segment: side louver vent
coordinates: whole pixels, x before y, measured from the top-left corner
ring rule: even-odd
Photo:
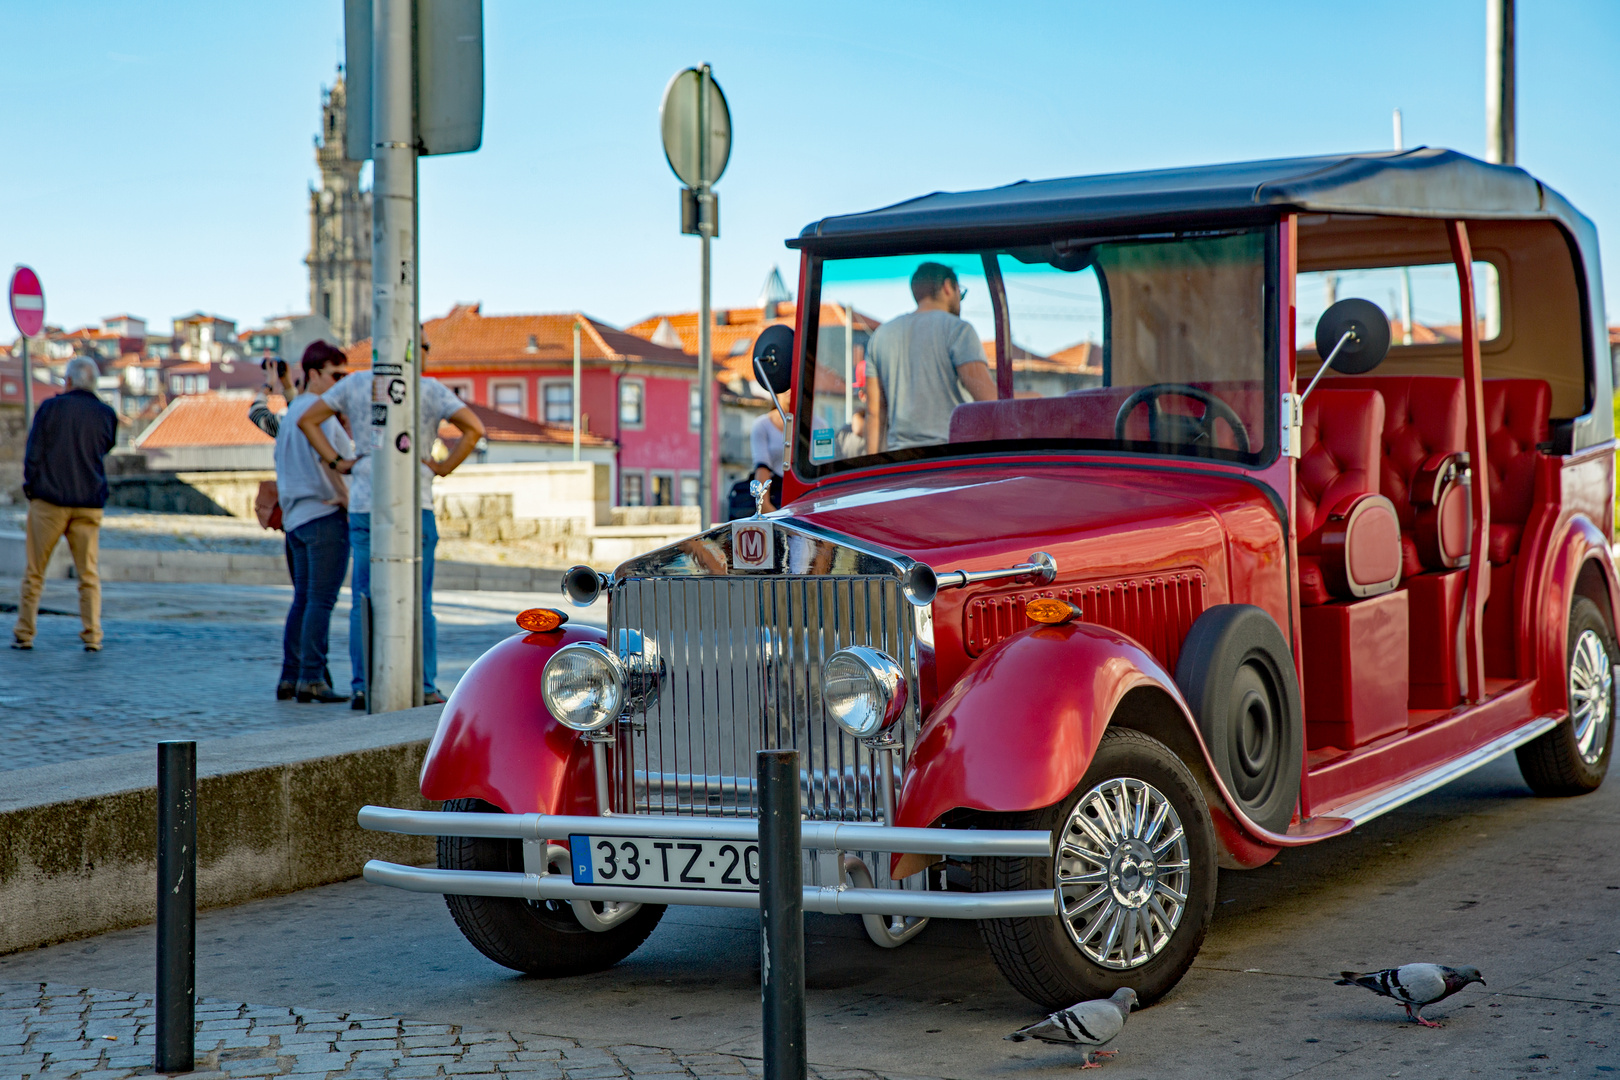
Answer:
[[[965,642],[968,654],[976,657],[998,642],[1035,624],[1024,612],[1026,603],[1040,597],[1057,597],[1079,606],[1083,621],[1115,629],[1138,641],[1173,673],[1181,644],[1195,619],[1205,610],[1206,583],[1203,573],[1193,570],[1146,577],[1061,587],[994,593],[975,597],[966,604]]]

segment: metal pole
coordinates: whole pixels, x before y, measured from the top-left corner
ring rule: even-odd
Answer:
[[[712,198],[708,184],[708,152],[710,139],[708,105],[711,68],[706,62],[700,69],[698,108],[698,184],[696,192],[701,253],[701,286],[699,330],[700,446],[700,529],[707,530],[711,526],[714,506],[712,448],[714,431],[711,324],[711,243],[714,221]]]
[[[376,713],[409,708],[413,702],[415,623],[420,616],[414,586],[419,520],[412,522],[418,449],[411,423],[415,410],[418,359],[412,347],[416,330],[414,210],[416,153],[413,127],[412,0],[375,0],[373,7],[373,162],[373,372],[372,426],[377,437],[372,464],[373,488],[371,570],[373,657],[368,703]]]
[[[25,422],[24,429],[25,435],[31,427],[34,414],[34,393],[32,371],[28,336],[23,333],[22,338],[21,366],[22,370],[24,414]]]
[[[581,321],[576,319],[573,326],[573,374],[571,400],[572,404],[572,435],[573,461],[578,462],[581,458],[580,426],[581,412],[580,396],[581,392]]]
[[[757,752],[757,777],[760,796],[760,907],[764,1080],[804,1080],[806,1074],[805,967],[803,920],[799,756],[796,750],[765,750]]]
[[[157,900],[156,1043],[153,1070],[162,1073],[187,1072],[194,1068],[195,995],[194,990],[195,959],[196,863],[196,743],[189,741],[166,741],[158,743],[157,810]]]
[[[412,548],[416,555],[414,562],[412,620],[413,636],[411,690],[411,705],[416,708],[424,704],[424,636],[426,632],[425,608],[432,600],[423,593],[424,572],[422,516],[422,468],[417,459],[429,456],[437,433],[436,428],[424,444],[416,446],[412,456],[411,486],[412,504],[411,518]],[[419,443],[422,428],[420,380],[425,374],[425,358],[422,351],[420,312],[420,274],[413,275],[411,356],[416,360],[411,398],[412,412],[410,424],[412,439]],[[412,264],[420,267],[419,199],[412,198]],[[413,152],[411,164],[413,193],[419,190],[419,158]]]
[[[844,339],[846,387],[845,396],[845,423],[851,423],[853,414],[854,386],[853,342],[854,328],[854,317],[853,306],[845,304],[845,332]]]
[[[1412,301],[1410,267],[1401,266],[1401,315],[1403,328],[1402,337],[1402,345],[1411,345],[1413,341],[1412,312]],[[1393,113],[1393,133],[1394,149],[1399,151],[1404,149],[1403,120],[1401,109],[1396,108]]]
[[[1487,17],[1486,62],[1486,161],[1511,165],[1516,163],[1515,0],[1486,0]]]

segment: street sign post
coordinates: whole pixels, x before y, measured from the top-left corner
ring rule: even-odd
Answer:
[[[45,303],[42,286],[37,275],[31,268],[19,264],[12,275],[9,291],[10,308],[14,322],[22,338],[21,357],[25,432],[31,425],[34,413],[34,391],[28,340],[42,331],[44,323]]]
[[[700,525],[705,530],[711,526],[714,506],[714,398],[710,306],[711,280],[710,241],[719,234],[718,201],[712,187],[723,173],[729,160],[732,138],[729,108],[708,64],[676,73],[666,88],[660,110],[661,131],[667,162],[682,183],[682,232],[700,236],[701,250],[699,334],[700,444]]]
[[[472,151],[481,145],[484,94],[482,0],[345,0],[345,44],[348,102],[345,154],[353,160],[373,160],[372,343],[373,393],[370,422],[373,434],[370,596],[372,627],[366,706],[373,713],[421,705],[423,612],[421,533],[420,461],[428,447],[419,444],[419,386],[423,368],[419,310],[418,157]]]

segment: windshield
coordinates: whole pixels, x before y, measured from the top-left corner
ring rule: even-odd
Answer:
[[[823,317],[807,336],[801,387],[814,386],[808,401],[801,392],[795,451],[801,473],[811,477],[865,464],[995,450],[1082,449],[1214,458],[1256,464],[1266,455],[1273,428],[1268,382],[1274,323],[1267,284],[1269,232],[1243,231],[1048,243],[1025,247],[819,260],[812,276],[813,312]]]

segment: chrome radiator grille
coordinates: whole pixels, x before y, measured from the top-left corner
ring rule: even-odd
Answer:
[[[629,792],[633,812],[723,816],[756,814],[754,752],[760,749],[796,747],[802,756],[801,802],[810,818],[827,820],[882,821],[883,792],[876,762],[887,758],[897,773],[914,732],[917,707],[912,610],[892,576],[739,576],[627,578],[612,586],[609,616],[610,636],[629,666],[663,670],[655,700],[620,728],[621,749],[629,743],[629,776],[619,773],[619,806]],[[896,728],[897,752],[877,755],[841,730],[823,712],[820,676],[825,659],[838,649],[856,644],[870,645],[898,660],[906,672],[910,704]]]

